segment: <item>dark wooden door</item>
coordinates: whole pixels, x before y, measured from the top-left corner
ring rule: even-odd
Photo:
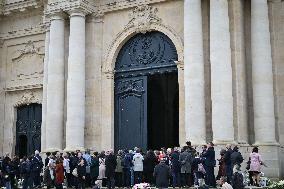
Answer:
[[[16,154],[22,157],[24,156],[33,154],[35,150],[41,150],[41,133],[42,111],[42,106],[39,104],[32,104],[23,106],[17,108],[17,112],[16,133]]]
[[[114,101],[115,109],[115,146],[116,150],[121,149],[131,149],[134,147],[139,147],[143,149],[147,149],[147,89],[147,79],[149,75],[173,72],[177,71],[176,63],[177,57],[177,52],[175,47],[171,40],[164,34],[156,31],[148,32],[144,34],[140,33],[130,38],[122,47],[117,57],[115,67],[115,103]]]
[[[125,78],[117,80],[115,84],[115,119],[116,123],[115,132],[115,149],[133,149],[133,147],[139,147],[143,149],[147,149],[147,76],[138,76],[140,77]]]

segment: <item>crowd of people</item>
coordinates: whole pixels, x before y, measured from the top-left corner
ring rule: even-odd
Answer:
[[[217,183],[227,188],[241,189],[244,188],[243,175],[240,169],[242,163],[244,159],[239,151],[237,146],[226,145],[226,149],[220,151],[221,158],[216,161],[215,155],[214,144],[211,142],[203,146],[200,152],[191,146],[191,142],[187,142],[187,145],[182,148],[176,147],[172,149],[161,148],[160,150],[150,150],[144,153],[138,147],[131,150],[120,150],[115,154],[113,150],[92,153],[88,150],[84,153],[79,151],[68,153],[52,152],[54,153],[46,153],[46,159],[43,161],[37,150],[34,156],[19,158],[15,157],[11,159],[8,154],[1,160],[0,175],[0,186],[4,186],[8,189],[18,187],[18,180],[22,180],[21,184],[23,189],[32,188],[39,188],[44,185],[48,188],[63,188],[63,182],[69,188],[80,188],[84,189],[85,187],[98,188],[105,186],[109,188],[120,187],[130,187],[140,183],[147,183],[158,188],[179,187],[198,187],[203,186],[215,188]],[[263,163],[257,147],[254,147],[249,159],[247,168],[250,174],[250,184],[259,186],[259,178],[260,168]],[[217,165],[219,168],[217,176],[214,175],[214,169]]]

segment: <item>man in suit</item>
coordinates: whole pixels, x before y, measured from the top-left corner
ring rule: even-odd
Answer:
[[[39,155],[39,151],[37,150],[36,149],[35,154],[32,159],[31,164],[32,169],[33,181],[36,188],[37,188],[41,187],[41,183],[40,174],[42,167],[43,169],[43,164],[42,159]]]
[[[214,145],[212,142],[209,142],[207,145],[207,150],[203,153],[202,157],[204,160],[204,166],[206,173],[205,180],[205,184],[211,187],[216,187],[216,182],[214,174],[214,168],[216,164],[215,156]]]

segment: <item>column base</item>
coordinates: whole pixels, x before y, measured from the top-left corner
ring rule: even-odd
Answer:
[[[42,153],[51,152],[57,152],[57,151],[61,152],[62,150],[63,149],[55,148],[48,148],[43,151],[42,152]]]
[[[277,142],[276,141],[272,142],[257,142],[257,141],[251,146],[279,146],[281,145]]]
[[[212,141],[214,145],[227,145],[225,144],[237,145],[238,143],[236,141],[232,140],[214,140]]]
[[[85,151],[85,148],[83,147],[67,147],[62,151],[67,152],[74,152],[79,150],[80,151]]]
[[[205,145],[208,143],[205,141],[191,141],[191,145],[194,146],[198,147],[199,146]]]

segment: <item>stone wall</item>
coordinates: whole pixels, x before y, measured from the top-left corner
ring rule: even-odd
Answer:
[[[42,85],[44,52],[45,46],[44,30],[41,25],[42,21],[42,9],[38,8],[31,12],[16,13],[5,16],[0,21],[0,36],[1,42],[0,55],[0,105],[1,110],[0,113],[0,126],[1,130],[0,134],[1,144],[0,148],[1,150],[1,154],[8,153],[13,153],[15,149],[15,132],[16,108],[22,105],[32,103],[41,103],[42,99],[41,91]]]

